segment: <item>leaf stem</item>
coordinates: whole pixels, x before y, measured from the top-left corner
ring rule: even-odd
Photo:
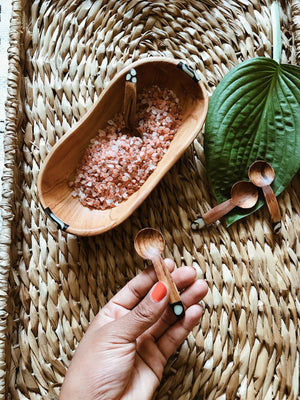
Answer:
[[[282,47],[281,40],[281,32],[280,25],[279,8],[278,3],[276,0],[272,3],[271,10],[272,29],[273,31],[273,60],[280,64]]]

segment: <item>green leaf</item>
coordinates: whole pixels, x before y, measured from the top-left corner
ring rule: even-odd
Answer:
[[[221,81],[211,97],[206,122],[204,147],[207,169],[218,203],[223,202],[230,197],[231,186],[239,180],[248,180],[248,169],[253,161],[260,159],[270,162],[274,169],[276,175],[272,187],[277,197],[285,189],[300,167],[300,67],[292,65],[281,65],[271,59],[263,57],[258,57],[246,61],[233,68]],[[236,208],[227,217],[226,221],[228,226],[242,217],[251,213],[262,206],[264,202],[262,197],[255,207],[249,211]]]

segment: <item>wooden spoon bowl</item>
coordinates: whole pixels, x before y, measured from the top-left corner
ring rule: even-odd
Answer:
[[[164,250],[165,244],[163,237],[161,233],[155,229],[151,228],[145,228],[139,232],[135,238],[134,245],[135,249],[140,256],[145,259],[151,259],[156,256],[161,254]]]
[[[166,173],[182,155],[200,131],[204,123],[208,107],[208,97],[204,86],[195,73],[183,63],[175,60],[161,57],[139,60],[119,72],[102,93],[96,102],[81,120],[67,133],[60,139],[47,156],[38,176],[38,194],[41,205],[59,228],[74,234],[84,236],[96,235],[116,227],[134,212],[150,193]],[[142,186],[125,201],[113,208],[105,210],[98,210],[86,207],[81,204],[78,198],[72,196],[73,189],[67,184],[74,179],[76,169],[91,139],[96,136],[99,129],[104,129],[108,120],[112,119],[116,113],[122,112],[123,106],[126,75],[131,68],[135,69],[138,77],[137,92],[154,85],[173,90],[178,98],[182,108],[182,122],[167,151],[153,172]]]
[[[246,209],[253,207],[256,203],[258,199],[258,194],[257,190],[254,185],[250,182],[244,181],[239,181],[232,186],[231,193],[231,200],[234,206],[237,206],[241,208]]]
[[[253,184],[257,186],[258,187],[262,187],[270,185],[274,180],[275,178],[275,172],[272,166],[268,163],[262,160],[258,160],[253,163],[250,165],[248,173],[249,177]]]
[[[263,160],[258,160],[253,162],[249,168],[248,173],[249,178],[253,184],[262,189],[273,224],[273,229],[277,234],[281,228],[281,214],[277,200],[274,192],[271,185],[275,178],[275,172],[272,166],[267,162]]]

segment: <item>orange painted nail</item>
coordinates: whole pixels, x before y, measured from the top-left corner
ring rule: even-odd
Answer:
[[[167,292],[167,288],[165,284],[163,282],[159,281],[152,290],[151,295],[152,300],[157,303],[159,302],[166,296]]]

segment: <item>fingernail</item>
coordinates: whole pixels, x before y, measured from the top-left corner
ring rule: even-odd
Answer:
[[[152,291],[151,294],[151,299],[155,302],[157,303],[163,300],[167,293],[167,288],[165,284],[163,282],[159,281],[155,286]]]

